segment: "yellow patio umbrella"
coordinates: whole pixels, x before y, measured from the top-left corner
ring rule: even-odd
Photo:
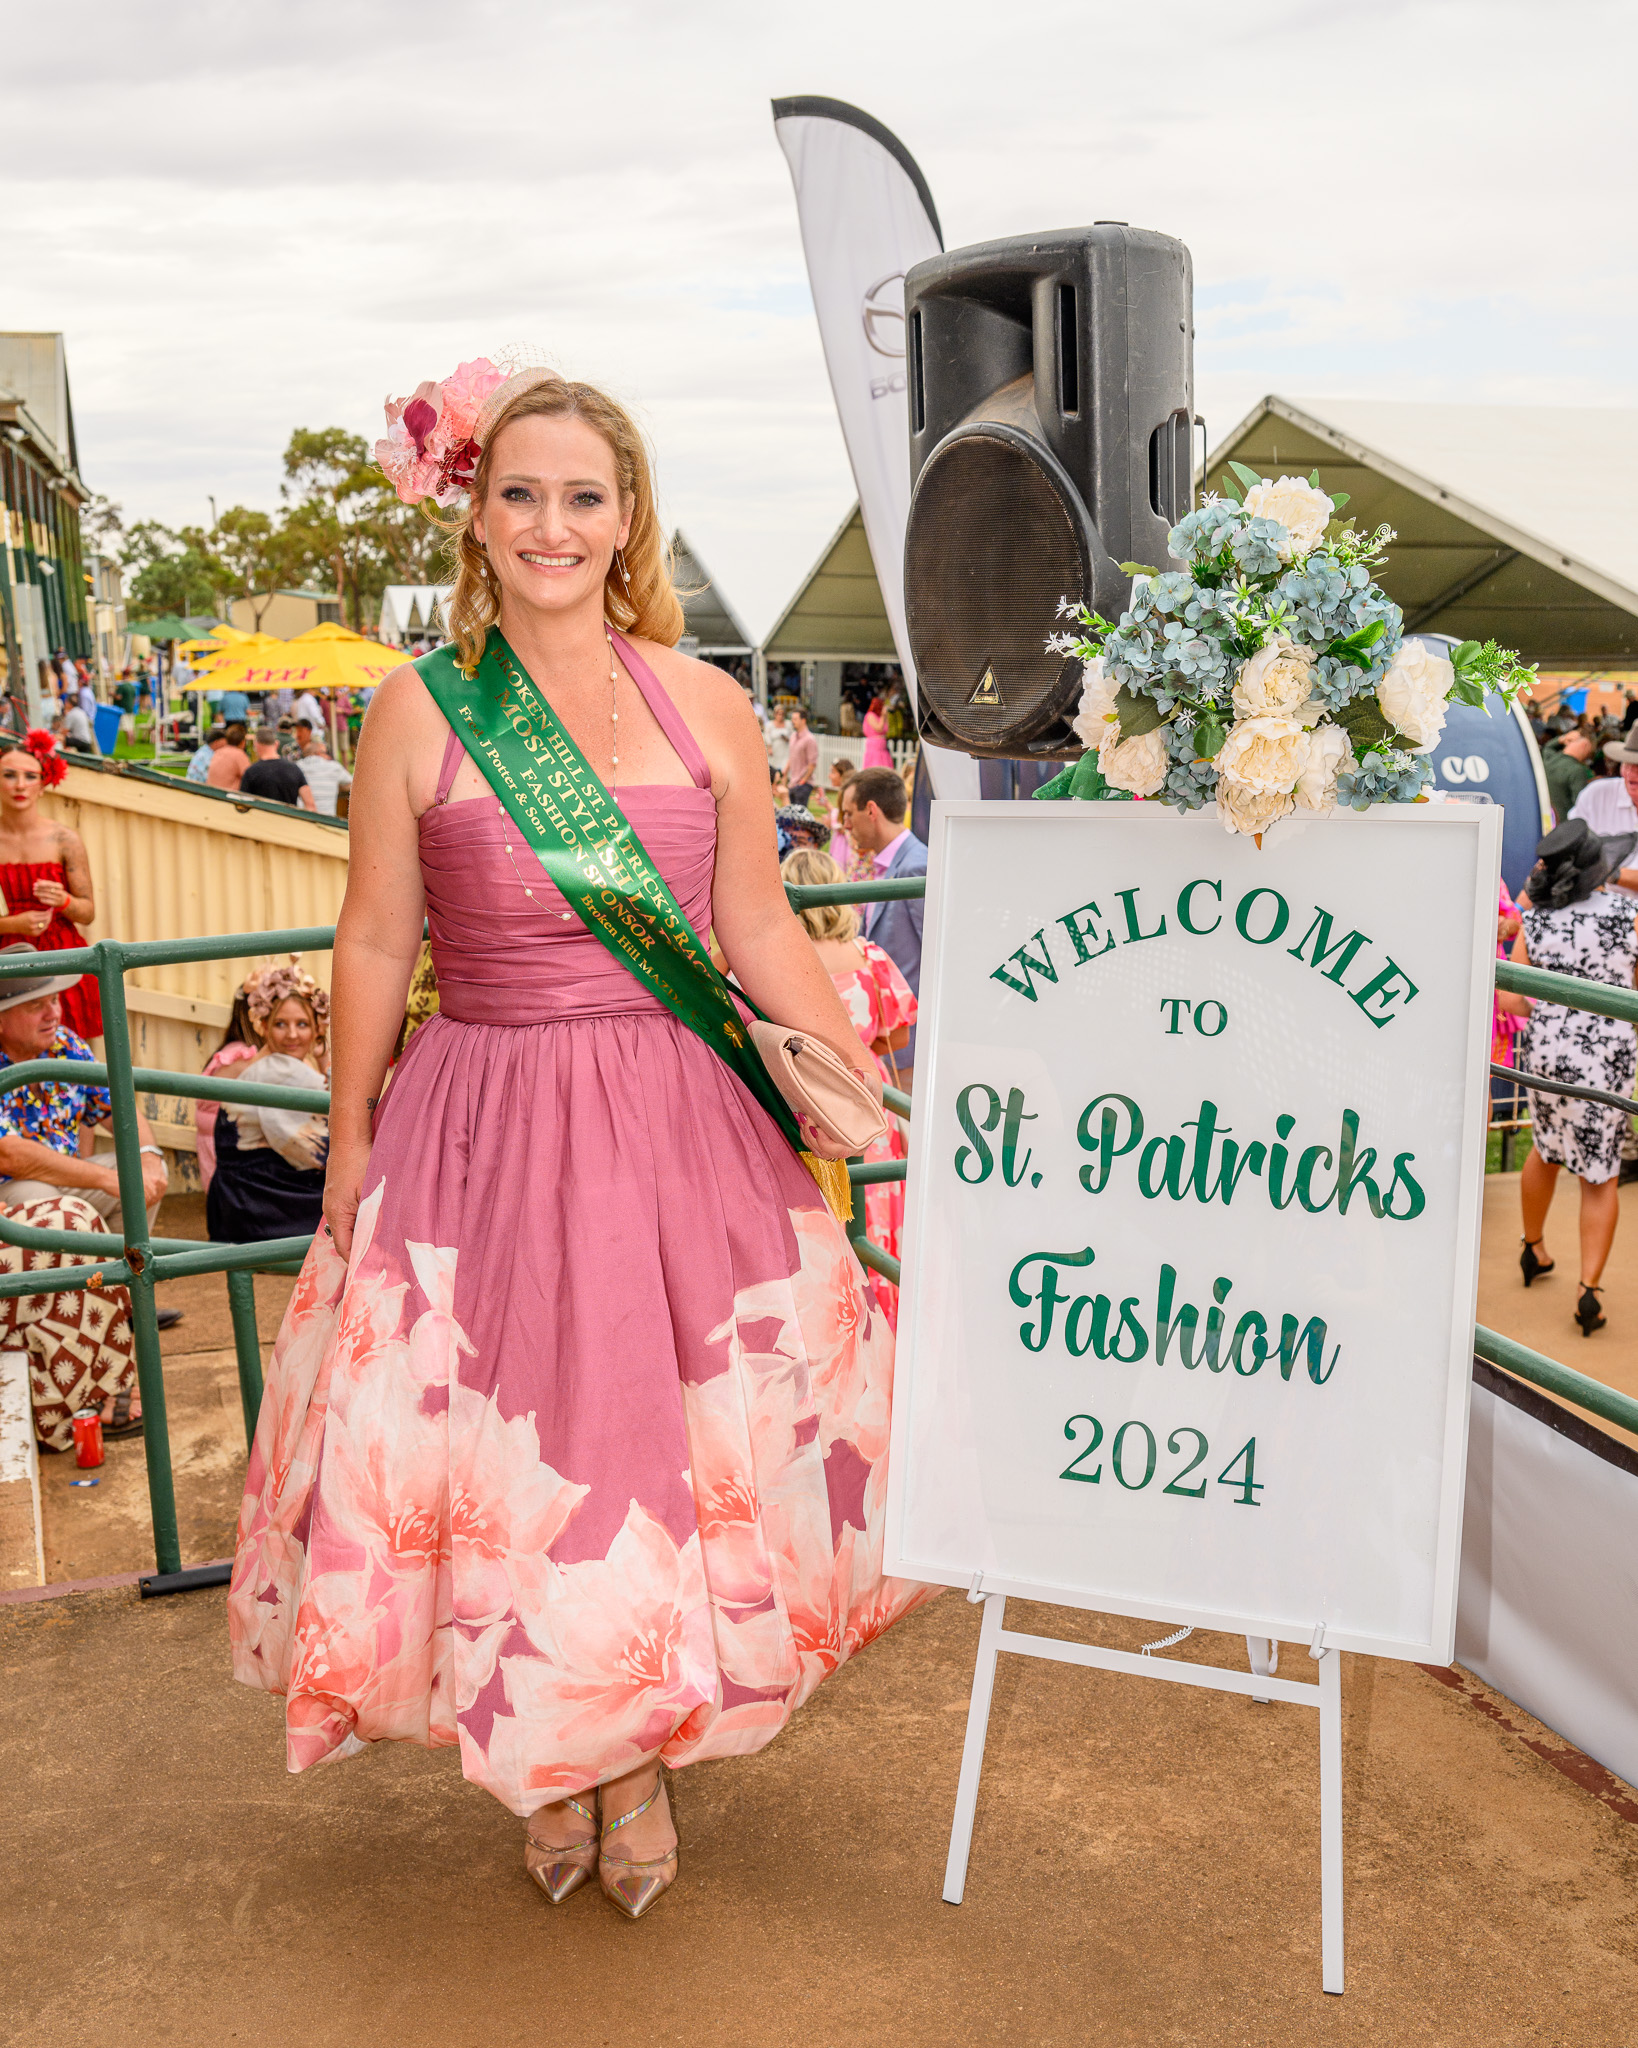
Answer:
[[[214,654],[221,652],[223,643],[210,638],[199,638],[178,643],[172,651],[180,656],[199,653]]]
[[[332,623],[323,623],[293,637],[285,645],[290,661],[310,664],[309,674],[294,687],[320,692],[341,688],[356,689],[373,687],[407,659],[402,651]]]
[[[200,664],[197,674],[208,679],[211,688],[265,689],[283,687],[283,683],[263,680],[263,670],[283,663],[287,643],[274,636],[258,633],[239,636],[225,645],[218,644],[217,651]]]

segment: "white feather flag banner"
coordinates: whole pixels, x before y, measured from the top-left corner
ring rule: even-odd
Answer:
[[[914,700],[915,676],[905,624],[902,558],[910,498],[904,304],[904,276],[914,264],[942,251],[942,234],[929,188],[913,157],[890,131],[861,110],[827,98],[798,97],[773,101],[776,134],[790,166],[820,335],[876,574],[901,666]],[[958,753],[927,747],[922,750],[939,797],[977,797],[978,763]]]

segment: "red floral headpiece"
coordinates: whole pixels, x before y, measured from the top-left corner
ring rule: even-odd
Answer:
[[[58,749],[55,735],[41,729],[31,729],[26,736],[25,749],[35,757],[40,772],[42,784],[47,789],[56,787],[65,777],[68,763]]]

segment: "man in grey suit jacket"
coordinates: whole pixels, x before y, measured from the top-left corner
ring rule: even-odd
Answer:
[[[871,855],[876,873],[882,880],[921,876],[927,873],[927,847],[909,831],[906,821],[908,798],[902,777],[891,768],[864,768],[849,777],[840,794],[840,822],[857,850]],[[865,904],[864,935],[889,954],[919,999],[924,903],[920,898]],[[912,1026],[907,1045],[893,1056],[904,1088],[909,1090],[913,1076],[916,1032]]]

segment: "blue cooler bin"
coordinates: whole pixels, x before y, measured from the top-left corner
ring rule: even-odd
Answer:
[[[98,751],[105,756],[111,756],[115,753],[123,714],[118,704],[98,704],[95,709],[93,721],[94,735]]]

